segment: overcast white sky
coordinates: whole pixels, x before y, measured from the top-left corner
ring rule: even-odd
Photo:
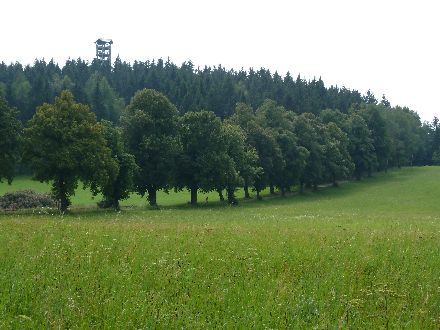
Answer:
[[[74,1],[54,0],[3,0],[0,5],[2,16],[0,23],[0,61],[30,64],[37,58],[53,59],[62,66],[68,58],[81,58],[91,61],[95,54],[94,41],[100,37],[113,39],[113,61],[117,54],[126,61],[168,58],[178,65],[189,59],[197,66],[221,64],[227,68],[244,69],[264,67],[283,75],[289,70],[294,77],[300,74],[307,79],[321,76],[327,86],[336,85],[358,90],[364,94],[370,88],[379,100],[384,93],[393,105],[407,106],[418,112],[423,120],[431,120],[434,115],[440,115],[438,78],[440,74],[440,4],[433,0],[367,0],[310,0],[306,1],[212,0],[108,1],[78,0]]]

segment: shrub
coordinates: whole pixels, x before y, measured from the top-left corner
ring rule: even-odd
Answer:
[[[3,195],[0,199],[0,209],[11,210],[25,209],[43,207],[56,207],[56,202],[51,194],[45,193],[39,193],[32,190],[22,190],[20,191],[10,192]]]

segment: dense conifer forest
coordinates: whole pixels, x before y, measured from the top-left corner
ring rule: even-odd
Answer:
[[[65,209],[69,204],[69,197],[80,180],[105,196],[104,205],[118,207],[118,200],[127,197],[130,190],[146,194],[151,205],[156,205],[156,190],[187,189],[191,191],[191,203],[197,203],[197,191],[218,191],[221,200],[225,190],[229,203],[236,203],[233,191],[242,186],[247,196],[250,188],[259,193],[268,186],[273,193],[276,187],[283,195],[297,185],[300,191],[308,187],[312,189],[323,182],[337,184],[338,179],[360,178],[392,167],[439,164],[440,160],[440,135],[438,118],[422,123],[417,113],[405,107],[392,106],[384,95],[379,101],[369,90],[365,94],[343,87],[325,85],[321,78],[308,80],[301,76],[293,77],[288,73],[283,77],[264,68],[235,71],[220,66],[197,68],[189,61],[179,66],[167,60],[127,63],[118,57],[113,65],[69,59],[62,68],[52,61],[37,60],[31,65],[0,63],[0,149],[0,178],[12,179],[20,164],[25,164],[40,181],[53,182],[53,190]],[[61,133],[57,136],[47,134],[47,130]],[[54,146],[53,139],[67,143]],[[88,116],[89,108],[96,116]]]
[[[364,102],[371,103],[378,101],[370,94],[363,96],[358,91],[332,86],[327,89],[321,79],[307,80],[299,76],[294,78],[288,73],[283,77],[266,69],[241,71],[228,70],[221,66],[213,67],[195,68],[191,62],[185,62],[180,67],[169,61],[157,60],[142,62],[126,63],[117,58],[112,66],[102,64],[95,60],[91,63],[81,60],[68,60],[62,68],[52,61],[36,60],[33,65],[24,66],[18,63],[8,65],[0,63],[0,94],[13,106],[18,108],[23,121],[30,119],[38,106],[45,102],[51,102],[64,89],[71,90],[78,102],[89,104],[99,118],[118,121],[121,110],[130,100],[136,91],[145,88],[150,88],[162,92],[173,102],[181,113],[205,109],[213,112],[222,119],[232,115],[236,102],[242,102],[248,104],[254,108],[260,106],[265,99],[272,99],[287,109],[300,113],[307,112],[317,114],[323,109],[330,108],[347,113],[351,105]]]

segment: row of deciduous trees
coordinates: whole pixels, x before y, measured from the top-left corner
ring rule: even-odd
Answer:
[[[160,92],[148,88],[137,92],[123,112],[117,127],[105,120],[98,121],[88,106],[75,101],[72,92],[64,91],[52,102],[41,105],[23,131],[15,110],[0,96],[0,178],[12,180],[14,167],[20,158],[33,170],[36,179],[52,183],[52,189],[63,211],[69,206],[69,199],[80,181],[94,192],[103,192],[103,206],[119,207],[119,200],[126,198],[134,191],[147,195],[150,205],[157,205],[156,194],[158,190],[185,189],[191,190],[191,203],[197,203],[197,192],[217,190],[221,199],[225,191],[229,203],[236,203],[235,190],[243,186],[247,198],[252,188],[260,198],[260,192],[268,186],[273,193],[276,187],[283,195],[297,185],[302,192],[305,186],[316,188],[319,183],[330,182],[337,186],[337,181],[354,176],[359,179],[363,176],[395,166],[430,163],[438,157],[438,122],[422,125],[416,113],[404,108],[372,103],[354,104],[346,113],[332,109],[325,109],[318,114],[306,113],[298,114],[287,109],[273,100],[266,99],[256,109],[244,103],[237,103],[232,115],[222,120],[212,112],[203,111],[180,113],[171,101]]]

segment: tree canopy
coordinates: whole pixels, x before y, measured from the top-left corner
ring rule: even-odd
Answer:
[[[176,161],[180,148],[179,141],[177,135],[177,128],[178,112],[174,105],[163,94],[151,89],[143,89],[135,94],[130,103],[125,110],[122,120],[122,124],[128,149],[134,156],[139,168],[139,170],[135,184],[137,190],[142,196],[148,191],[148,198],[150,205],[154,206],[157,204],[156,197],[157,190],[171,188],[174,181],[176,170]]]
[[[103,201],[99,205],[103,207],[111,207],[117,210],[119,209],[119,201],[125,199],[129,198],[131,192],[134,191],[134,182],[138,169],[134,156],[128,153],[124,144],[123,137],[121,129],[113,127],[112,123],[108,121],[101,121],[103,132],[107,147],[109,147],[111,151],[111,156],[116,163],[118,168],[118,172],[117,176],[110,177],[102,188]]]
[[[97,122],[95,116],[86,105],[76,103],[72,94],[68,91],[63,91],[53,104],[46,103],[39,107],[35,115],[30,121],[24,132],[24,160],[32,169],[37,180],[48,182],[52,183],[52,190],[60,204],[60,210],[65,211],[70,203],[70,196],[74,195],[79,179],[95,193],[112,178],[116,177],[118,168],[116,162],[111,156],[111,150],[107,147],[103,132],[102,125]]]
[[[223,140],[222,128],[222,124],[220,120],[214,113],[207,111],[201,111],[199,112],[188,112],[181,117],[179,125],[179,133],[182,145],[182,152],[179,159],[179,164],[177,180],[177,185],[182,188],[185,187],[191,191],[191,204],[197,204],[197,192],[199,188],[205,192],[215,190],[225,182],[233,169],[232,161],[227,154],[227,147]]]
[[[10,183],[12,181],[17,163],[18,163],[20,152],[19,153],[22,126],[17,117],[19,111],[9,106],[5,99],[0,94],[0,183],[3,177]]]

